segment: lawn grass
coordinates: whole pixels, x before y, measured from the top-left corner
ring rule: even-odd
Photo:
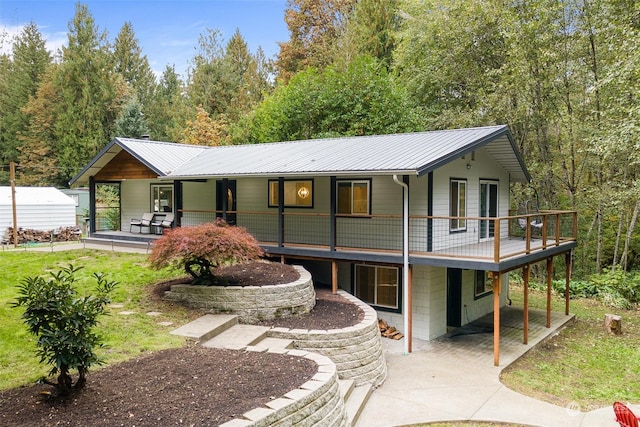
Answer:
[[[583,412],[610,405],[615,401],[640,403],[640,313],[638,309],[630,310],[616,309],[601,302],[589,299],[575,299],[570,302],[570,312],[576,315],[576,320],[557,335],[537,347],[503,371],[501,379],[504,384],[516,391],[561,406],[577,403]],[[616,336],[605,332],[603,326],[604,316],[608,313],[622,316],[622,336]],[[546,293],[539,290],[530,290],[530,307],[546,309]],[[522,306],[523,291],[511,284],[513,305]],[[552,310],[564,312],[564,300],[555,294],[552,299]]]
[[[104,337],[104,347],[97,351],[108,365],[138,356],[146,352],[168,348],[178,347],[184,344],[184,338],[169,335],[172,326],[160,326],[158,322],[174,322],[173,328],[193,319],[195,313],[183,308],[150,298],[150,285],[169,278],[184,275],[179,272],[167,270],[155,271],[148,266],[146,255],[95,250],[71,250],[59,252],[8,251],[0,253],[0,327],[0,390],[30,384],[48,373],[49,367],[41,364],[35,354],[35,342],[21,319],[22,309],[10,307],[17,296],[17,287],[26,276],[46,275],[70,264],[76,267],[84,267],[75,274],[77,287],[81,294],[92,291],[97,283],[92,273],[103,272],[108,280],[116,280],[119,284],[111,295],[112,303],[109,307],[107,316],[101,317],[99,333]],[[149,316],[148,312],[161,312],[159,316]],[[131,315],[122,315],[122,311],[130,311]]]

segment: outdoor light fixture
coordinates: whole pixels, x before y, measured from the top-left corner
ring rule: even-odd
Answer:
[[[471,169],[472,167],[473,166],[469,163],[467,163],[466,167],[467,169]]]
[[[299,198],[300,197],[301,199],[305,199],[309,196],[310,192],[309,189],[304,186],[303,186],[299,188],[297,192]]]

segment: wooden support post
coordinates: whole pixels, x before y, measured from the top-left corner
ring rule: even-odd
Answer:
[[[15,182],[15,164],[12,160],[10,163],[10,175],[11,193],[12,207],[13,229],[13,236],[14,248],[18,248],[17,225],[17,210]]]
[[[553,266],[553,256],[547,259],[547,286],[546,309],[546,327],[549,328],[551,327],[551,292],[552,288]]]
[[[528,345],[529,314],[529,291],[530,269],[530,265],[528,264],[523,267],[523,281],[524,285],[523,308],[523,317],[524,315],[523,324],[524,322],[523,331],[523,344]]]
[[[500,233],[500,219],[495,219],[493,220],[494,226],[494,262],[499,263],[501,258],[500,253],[500,238],[501,240]]]
[[[332,266],[332,292],[333,294],[337,294],[338,286],[338,267],[337,263],[334,259],[331,264]]]
[[[492,277],[493,281],[494,317],[494,340],[493,344],[494,362],[494,366],[499,366],[500,340],[500,304],[501,282],[501,276],[499,272],[491,272]]]
[[[571,277],[572,259],[571,252],[567,252],[565,255],[565,315],[569,315],[570,290],[570,281]]]

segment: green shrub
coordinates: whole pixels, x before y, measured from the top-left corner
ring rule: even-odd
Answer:
[[[612,268],[591,276],[586,280],[570,281],[570,298],[593,298],[613,307],[624,309],[631,309],[640,302],[640,274],[637,272],[627,272],[617,268]],[[554,280],[552,283],[553,292],[560,296],[564,296],[565,290],[565,280]],[[532,282],[531,287],[535,289],[546,290],[546,283],[538,283]]]
[[[86,384],[86,375],[90,366],[103,363],[94,351],[94,348],[101,345],[101,339],[94,331],[98,316],[104,313],[106,306],[109,302],[108,296],[118,283],[114,281],[107,281],[102,274],[93,274],[97,281],[96,296],[79,296],[73,285],[75,280],[74,275],[79,269],[71,265],[55,273],[50,273],[52,277],[47,280],[40,276],[30,276],[25,278],[19,287],[19,295],[13,306],[26,308],[22,316],[31,334],[37,337],[37,354],[42,362],[52,366],[49,376],[58,374],[57,382],[50,382],[44,379],[45,383],[52,385],[62,394],[69,394],[74,389],[81,389]],[[69,372],[73,369],[77,369],[79,377],[74,385]]]

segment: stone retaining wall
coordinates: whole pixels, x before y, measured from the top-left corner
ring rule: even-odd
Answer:
[[[271,401],[264,407],[256,408],[246,413],[240,418],[235,419],[221,425],[221,427],[265,427],[270,426],[279,427],[288,426],[311,427],[319,426],[324,427],[348,427],[348,421],[343,398],[340,391],[336,366],[329,358],[321,355],[299,350],[289,350],[285,354],[303,357],[313,360],[318,364],[318,373],[309,381],[279,398]]]
[[[266,334],[271,337],[293,340],[295,348],[317,353],[326,356],[336,363],[339,379],[352,379],[356,385],[371,384],[376,387],[382,384],[386,377],[387,371],[377,319],[377,313],[372,308],[355,297],[339,289],[338,293],[346,299],[359,306],[364,312],[364,319],[357,325],[342,329],[326,330],[310,330],[279,328],[272,328]]]
[[[310,273],[300,266],[294,266],[301,276],[297,281],[286,284],[266,286],[225,286],[208,286],[174,285],[165,294],[165,299],[182,303],[190,307],[208,309],[212,313],[230,313],[238,315],[239,321],[243,323],[254,323],[258,321],[284,317],[296,316],[310,312],[315,305],[315,291]]]

